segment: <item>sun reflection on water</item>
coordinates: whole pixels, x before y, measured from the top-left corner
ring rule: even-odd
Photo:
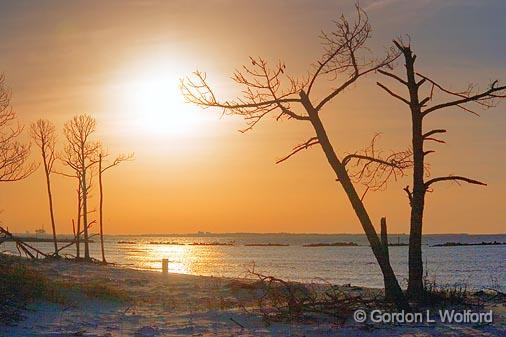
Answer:
[[[142,258],[146,267],[150,269],[161,270],[161,260],[167,258],[169,261],[169,267],[168,271],[172,273],[181,273],[188,274],[197,272],[191,268],[192,264],[193,250],[191,246],[181,245],[148,244],[144,244],[143,247],[146,253]]]
[[[162,271],[162,259],[169,259],[168,272],[175,273],[201,275],[223,276],[224,258],[231,255],[228,251],[238,247],[197,245],[193,241],[168,243],[159,243],[152,241],[143,241],[132,244],[121,244],[117,247],[122,253],[125,264],[140,269]]]

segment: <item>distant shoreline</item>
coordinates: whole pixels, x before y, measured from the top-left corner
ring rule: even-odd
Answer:
[[[356,236],[365,237],[365,234],[361,233],[298,233],[276,232],[271,233],[263,232],[256,233],[252,232],[230,232],[232,233],[225,232],[221,233],[213,232],[207,232],[197,233],[155,233],[133,234],[104,234],[104,237],[208,237],[231,236],[231,237],[238,236]],[[432,236],[452,236],[456,235],[469,236],[495,236],[506,235],[506,233],[424,233],[423,237]],[[31,235],[35,233],[18,232],[11,232],[15,235],[22,238]],[[398,236],[409,236],[409,233],[389,233],[389,237],[392,238]],[[73,233],[62,233],[57,235],[57,237],[72,237]],[[46,233],[44,237],[51,235]]]

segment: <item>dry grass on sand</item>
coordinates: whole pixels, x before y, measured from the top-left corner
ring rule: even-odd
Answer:
[[[494,310],[494,323],[482,325],[464,324],[411,324],[391,325],[363,323],[354,323],[351,312],[344,312],[335,317],[319,313],[290,313],[291,317],[287,319],[282,302],[275,303],[283,293],[282,288],[276,288],[272,295],[266,296],[265,284],[257,280],[233,279],[175,274],[164,275],[158,272],[140,271],[109,265],[70,262],[62,260],[34,261],[0,255],[0,262],[3,271],[0,292],[1,298],[0,337],[59,336],[136,336],[140,337],[157,336],[163,337],[176,336],[355,336],[506,336],[504,301],[489,300],[483,308]],[[344,286],[332,288],[341,300],[358,297],[374,304],[379,291],[375,290]],[[314,286],[294,284],[294,288],[326,293],[329,286]]]

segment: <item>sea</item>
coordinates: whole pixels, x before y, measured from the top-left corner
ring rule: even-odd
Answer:
[[[106,260],[122,266],[136,269],[162,271],[162,259],[169,259],[169,272],[222,277],[253,277],[251,271],[293,281],[344,284],[369,287],[383,287],[383,282],[381,273],[365,236],[356,234],[246,234],[242,233],[230,234],[198,233],[181,235],[108,235],[104,236]],[[449,242],[472,243],[493,242],[506,243],[506,234],[494,235],[442,234],[440,235],[423,235],[423,253],[424,271],[428,280],[442,286],[455,286],[475,290],[491,288],[506,292],[506,245],[435,246]],[[408,257],[408,235],[390,235],[390,261],[403,287],[407,285]],[[101,255],[99,237],[93,237],[94,242],[90,244],[91,256],[100,259]],[[13,242],[5,242],[0,245],[0,251],[18,254]],[[30,243],[44,252],[53,250],[53,244],[49,242]],[[342,243],[351,242],[357,245],[343,246],[325,246],[320,244]],[[62,251],[69,256],[75,256],[75,245]]]

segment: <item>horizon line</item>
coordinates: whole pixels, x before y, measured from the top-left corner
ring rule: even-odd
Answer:
[[[221,232],[199,231],[197,232],[185,232],[149,233],[104,233],[104,236],[194,236],[217,235],[360,235],[365,236],[365,233],[336,233],[328,232],[330,233],[316,232]],[[484,235],[482,236],[491,235],[506,235],[506,232],[502,233],[487,233],[453,232],[448,232],[446,233],[424,233],[421,235]],[[388,233],[388,236],[405,235],[409,235],[409,233]],[[36,234],[33,232],[13,232],[13,234]],[[72,235],[73,233],[69,232],[67,233],[59,233],[56,235]],[[46,233],[43,235],[49,235],[52,233]]]

